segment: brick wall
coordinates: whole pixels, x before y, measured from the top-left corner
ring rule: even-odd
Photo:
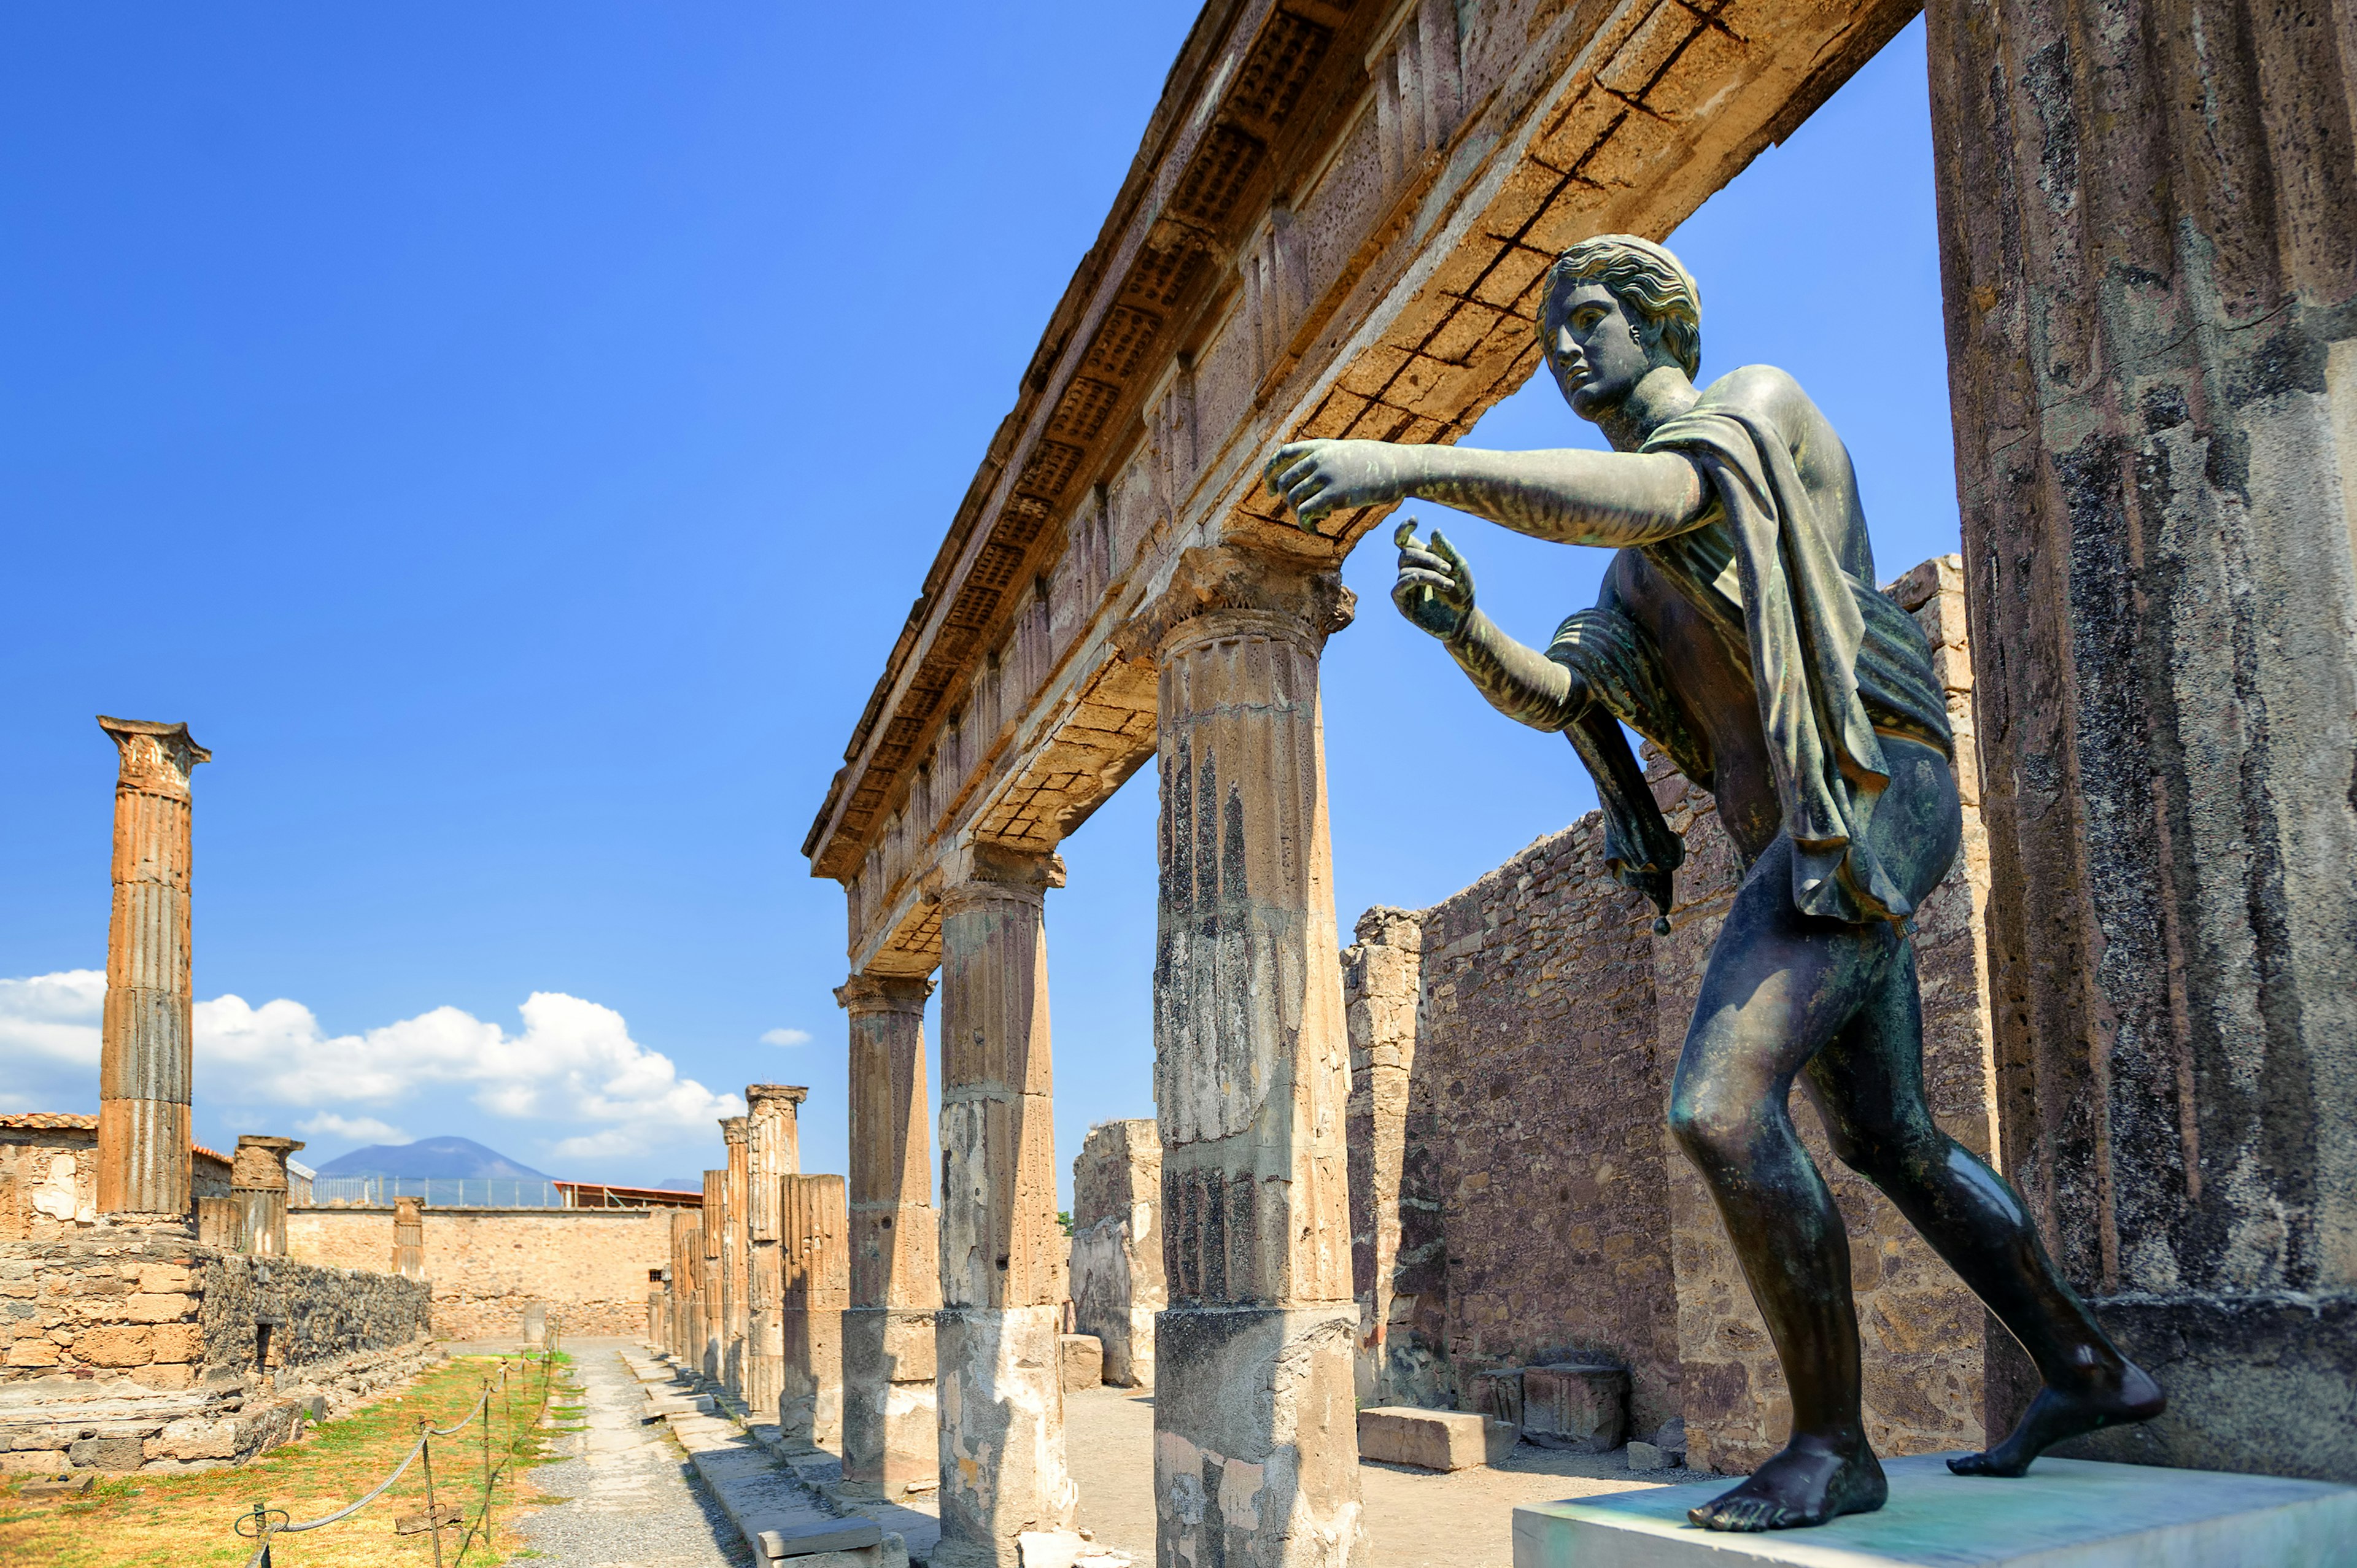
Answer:
[[[1669,937],[1651,936],[1652,906],[1612,882],[1603,865],[1600,818],[1592,812],[1430,910],[1371,910],[1343,957],[1354,1082],[1349,1115],[1363,1397],[1437,1406],[1469,1402],[1471,1375],[1492,1367],[1601,1354],[1631,1369],[1632,1432],[1683,1413],[1695,1464],[1746,1472],[1781,1444],[1790,1408],[1772,1349],[1701,1181],[1665,1133],[1665,1098],[1700,979],[1739,870],[1709,798],[1654,757],[1648,771],[1666,816],[1688,845]],[[1848,1228],[1865,1359],[1868,1433],[1887,1455],[1980,1445],[1990,1325],[1978,1305],[1881,1197],[1831,1159],[1813,1112],[1800,1103],[1793,1119],[1833,1188]],[[1988,891],[1958,563],[1950,556],[1914,568],[1889,589],[1929,632],[1958,737],[1967,827],[1957,866],[1916,916],[1929,1097],[1941,1125],[1984,1158],[1993,1148],[1993,1068],[1984,925]]]
[[[521,1333],[526,1304],[544,1302],[569,1334],[643,1336],[647,1330],[647,1294],[669,1262],[670,1210],[602,1209],[464,1210],[426,1208],[423,1212],[425,1276],[432,1287],[434,1333],[450,1339],[510,1337]],[[316,1208],[289,1210],[289,1255],[308,1262],[383,1271],[392,1269],[394,1221],[392,1208]]]

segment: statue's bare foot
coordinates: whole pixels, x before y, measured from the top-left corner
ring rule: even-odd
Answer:
[[[1874,1511],[1887,1501],[1888,1485],[1878,1462],[1862,1437],[1848,1446],[1834,1447],[1816,1438],[1798,1437],[1735,1488],[1687,1513],[1692,1523],[1706,1530],[1746,1532],[1820,1525],[1842,1514]]]
[[[2107,1426],[2147,1421],[2164,1411],[2167,1399],[2156,1380],[2132,1363],[2122,1362],[2123,1371],[2089,1387],[2067,1392],[2050,1385],[2041,1389],[2008,1438],[1993,1449],[1948,1460],[1949,1468],[1956,1474],[2017,1477],[2025,1474],[2037,1455],[2053,1444]]]

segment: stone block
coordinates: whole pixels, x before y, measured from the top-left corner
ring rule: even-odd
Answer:
[[[156,1325],[148,1331],[147,1339],[151,1361],[157,1363],[192,1363],[203,1359],[202,1327],[199,1324],[181,1322]]]
[[[1099,1387],[1103,1381],[1103,1344],[1094,1335],[1067,1334],[1059,1337],[1059,1351],[1062,1390],[1067,1392]]]
[[[1512,1448],[1517,1438],[1513,1426],[1476,1412],[1432,1410],[1411,1407],[1380,1407],[1358,1411],[1356,1426],[1361,1459],[1446,1472],[1484,1466],[1504,1457]]]
[[[129,1295],[126,1302],[127,1317],[134,1323],[151,1324],[176,1323],[192,1316],[198,1309],[198,1298],[189,1294],[175,1293],[151,1294],[144,1292]]]
[[[1602,1365],[1562,1363],[1523,1369],[1523,1436],[1537,1445],[1584,1453],[1607,1452],[1620,1445],[1626,1434],[1630,1376],[1625,1369]]]
[[[53,1367],[60,1362],[60,1353],[58,1346],[45,1338],[19,1339],[9,1346],[5,1362],[9,1367],[39,1368]]]
[[[2280,1564],[2347,1563],[2349,1541],[2357,1541],[2357,1488],[2310,1481],[2042,1457],[2026,1477],[2002,1482],[1951,1476],[1940,1455],[1884,1460],[1892,1492],[1885,1509],[1808,1530],[1742,1535],[1699,1531],[1687,1523],[1686,1510],[1728,1489],[1727,1480],[1640,1489],[1577,1501],[1522,1505],[1513,1510],[1513,1563],[1519,1568],[1738,1568],[1841,1563],[1846,1568],[1941,1563],[1997,1568],[2139,1568],[2156,1564],[2200,1564],[2201,1568],[2275,1568]]]
[[[111,1473],[127,1473],[139,1469],[145,1456],[143,1439],[134,1436],[82,1438],[75,1441],[68,1450],[69,1460],[75,1467]]]
[[[881,1526],[872,1519],[854,1518],[815,1520],[759,1530],[755,1539],[759,1551],[769,1561],[807,1558],[821,1553],[849,1551],[880,1545],[882,1539]]]
[[[148,1443],[148,1456],[187,1460],[205,1458],[234,1458],[237,1452],[234,1422],[208,1420],[199,1417],[188,1417],[167,1423],[160,1434]]]
[[[198,1271],[186,1266],[168,1264],[142,1264],[138,1270],[135,1283],[139,1293],[150,1294],[186,1294],[198,1290]]]
[[[844,1376],[844,1475],[845,1484],[863,1496],[899,1498],[912,1488],[934,1485],[940,1472],[933,1371],[936,1367],[934,1315],[880,1308],[851,1308],[842,1315]]]
[[[1669,1467],[1669,1463],[1664,1452],[1652,1443],[1633,1439],[1626,1447],[1626,1462],[1631,1471],[1645,1471]]]
[[[78,1336],[72,1348],[77,1359],[89,1365],[100,1367],[132,1367],[147,1365],[154,1358],[150,1340],[151,1329],[145,1326],[107,1326],[91,1329]]]

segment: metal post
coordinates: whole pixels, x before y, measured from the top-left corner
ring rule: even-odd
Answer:
[[[440,1528],[431,1458],[431,1434],[426,1429],[429,1423],[424,1416],[419,1421],[426,1492],[426,1521],[433,1542],[433,1553],[436,1568],[442,1568]]]

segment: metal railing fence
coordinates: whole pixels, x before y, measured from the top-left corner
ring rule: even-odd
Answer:
[[[311,1204],[319,1207],[391,1207],[396,1197],[417,1197],[432,1208],[560,1208],[567,1206],[557,1184],[550,1180],[510,1178],[436,1178],[364,1176],[319,1176],[313,1179]]]

